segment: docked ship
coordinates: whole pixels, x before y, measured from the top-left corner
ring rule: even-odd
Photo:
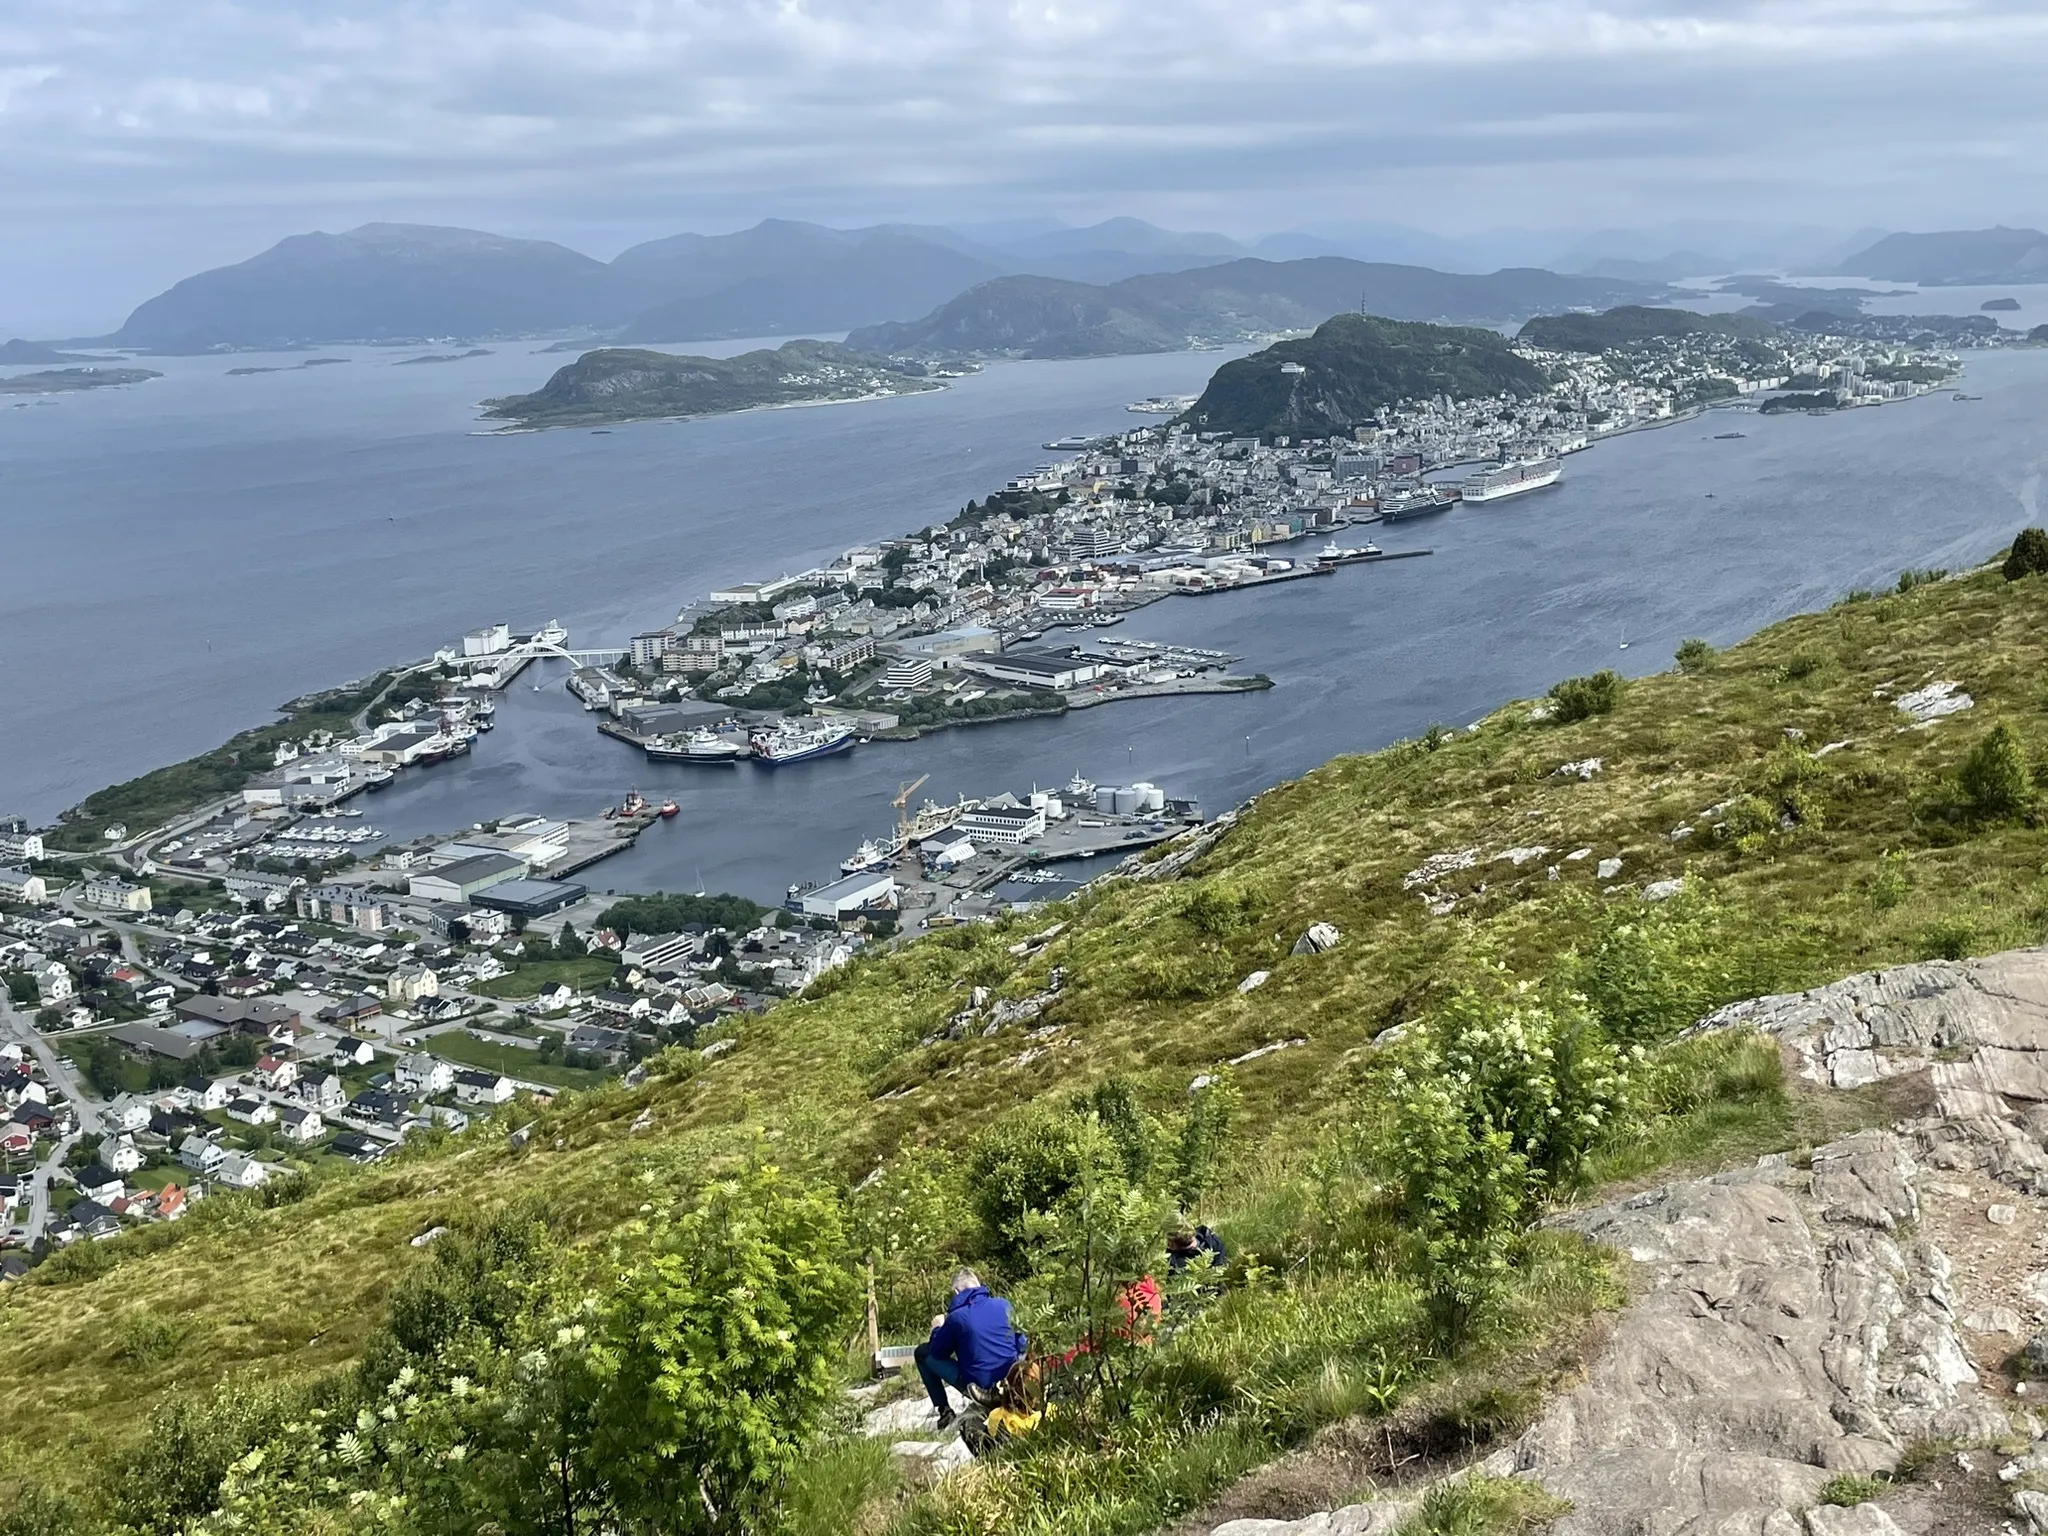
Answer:
[[[365,788],[372,792],[380,791],[389,787],[395,781],[395,774],[389,767],[372,767],[365,775]]]
[[[856,745],[857,733],[854,725],[838,722],[808,725],[785,719],[772,730],[760,728],[749,738],[754,760],[770,767],[782,766],[849,751]]]
[[[1496,467],[1480,471],[1465,480],[1459,488],[1463,500],[1476,503],[1490,502],[1553,485],[1561,478],[1561,464],[1557,458],[1547,456],[1529,460],[1509,460]]]
[[[1424,486],[1415,489],[1393,492],[1381,497],[1379,506],[1382,523],[1393,523],[1443,512],[1455,504],[1456,498],[1447,491],[1437,486]]]
[[[891,841],[883,842],[870,839],[862,842],[850,857],[842,861],[840,868],[846,876],[887,869],[902,850],[902,844]]]
[[[1052,451],[1079,451],[1088,449],[1097,439],[1082,435],[1072,435],[1046,442],[1042,445],[1044,449]]]
[[[703,728],[686,734],[676,733],[653,737],[644,744],[645,755],[651,760],[679,762],[700,766],[730,766],[748,757],[752,750],[746,741]]]

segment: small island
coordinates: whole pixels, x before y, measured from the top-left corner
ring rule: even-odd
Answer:
[[[483,416],[527,429],[704,416],[774,406],[851,401],[927,391],[943,387],[940,377],[923,363],[862,352],[835,343],[801,340],[722,359],[638,349],[607,348],[590,352],[560,369],[535,393],[483,401]]]
[[[161,377],[160,373],[149,369],[131,368],[73,367],[0,377],[0,394],[51,394],[133,384]]]
[[[392,366],[449,363],[492,355],[492,349],[476,347],[460,353],[442,354],[428,354],[397,360]]]
[[[226,371],[226,377],[243,377],[289,371],[300,371],[320,367],[347,364],[351,359],[335,357],[317,357],[304,360],[289,367],[279,365],[235,367]]]
[[[1986,300],[1980,306],[1980,312],[2018,312],[2022,306],[2018,300],[2010,296],[2002,296]]]

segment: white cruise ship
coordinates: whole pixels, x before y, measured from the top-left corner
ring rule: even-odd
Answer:
[[[1489,502],[1549,486],[1558,482],[1562,473],[1561,463],[1554,456],[1528,460],[1510,460],[1494,468],[1480,471],[1463,481],[1458,488],[1463,501],[1475,503]]]

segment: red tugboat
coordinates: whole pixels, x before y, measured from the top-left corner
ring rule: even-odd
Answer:
[[[659,809],[659,816],[664,819],[671,819],[679,815],[679,806],[672,798],[663,802]]]

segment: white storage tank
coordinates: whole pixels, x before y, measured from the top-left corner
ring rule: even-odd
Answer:
[[[1132,790],[1141,797],[1138,809],[1142,811],[1163,811],[1165,807],[1165,796],[1163,790],[1150,782],[1141,781],[1131,786]]]
[[[1113,809],[1118,814],[1128,815],[1138,813],[1143,807],[1144,797],[1142,791],[1134,787],[1120,787],[1114,790],[1114,800]]]
[[[1095,790],[1095,808],[1098,813],[1114,813],[1116,796],[1118,792],[1114,786],[1103,785]]]

